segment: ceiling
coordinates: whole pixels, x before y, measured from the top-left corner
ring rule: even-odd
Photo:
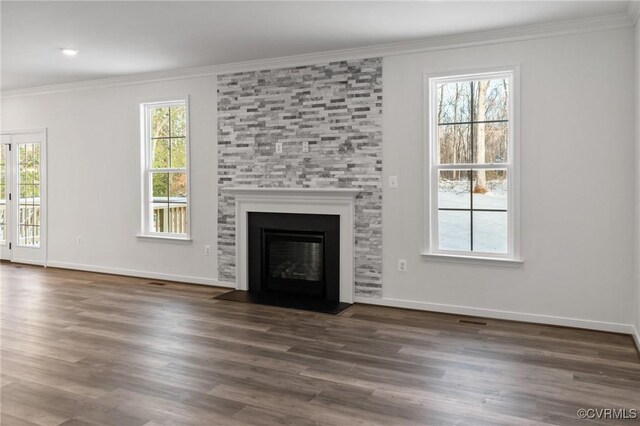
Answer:
[[[119,76],[319,52],[503,28],[626,13],[629,1],[464,1],[384,2],[279,2],[271,1],[249,2],[240,1],[218,2],[160,1],[125,2],[100,1],[34,2],[5,0],[0,3],[1,25],[1,89],[6,90]],[[79,48],[80,53],[71,59],[59,53],[62,47]]]

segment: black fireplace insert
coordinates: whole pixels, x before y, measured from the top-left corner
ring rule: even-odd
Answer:
[[[248,282],[249,292],[253,294],[270,294],[284,300],[296,300],[339,302],[339,296],[340,255],[339,248],[340,224],[339,215],[300,214],[248,212]]]

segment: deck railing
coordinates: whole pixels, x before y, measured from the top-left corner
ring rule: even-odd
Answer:
[[[168,204],[153,203],[153,230],[156,232],[170,233],[183,234],[187,234],[187,207],[186,202],[172,202]]]

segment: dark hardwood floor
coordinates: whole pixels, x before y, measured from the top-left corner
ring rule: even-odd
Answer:
[[[225,425],[316,424],[357,425],[425,424],[434,425],[620,424],[620,420],[599,421],[579,420],[575,413],[579,407],[640,409],[640,362],[630,336],[582,330],[359,305],[336,316],[211,299],[225,289],[2,263],[0,267],[1,297],[1,425]]]

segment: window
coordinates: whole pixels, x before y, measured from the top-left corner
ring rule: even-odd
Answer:
[[[517,259],[516,226],[517,171],[515,167],[516,155],[514,133],[514,71],[428,78],[429,96],[429,143],[430,217],[428,245],[430,254],[488,258]]]
[[[36,143],[22,143],[18,145],[18,189],[19,193],[18,202],[18,246],[24,246],[39,247],[40,245],[40,175],[40,144]]]
[[[9,145],[4,143],[0,143],[0,245],[6,244],[7,236],[6,237],[7,227],[7,169],[8,147]]]
[[[177,238],[189,238],[189,153],[188,122],[187,100],[179,100],[167,102],[143,104],[141,109],[144,123],[143,134],[144,159],[143,178],[144,203],[143,208],[143,234],[149,236],[161,236]]]

